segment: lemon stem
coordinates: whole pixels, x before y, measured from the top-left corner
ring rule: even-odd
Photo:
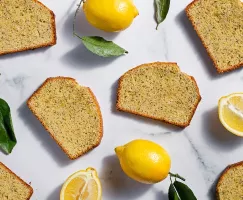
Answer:
[[[177,178],[182,180],[183,181],[187,180],[178,174],[176,174],[169,172],[170,178],[173,177],[175,177],[175,180]]]
[[[80,3],[78,4],[78,8],[76,9],[74,18],[73,23],[73,35],[76,36],[78,35],[75,33],[75,25],[76,19],[78,12],[79,11],[82,4],[84,0],[80,0]]]

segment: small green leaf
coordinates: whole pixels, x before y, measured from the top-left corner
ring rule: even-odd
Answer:
[[[180,199],[173,184],[171,182],[169,189],[169,193],[168,194],[169,200],[180,200]]]
[[[17,142],[14,132],[11,116],[10,109],[7,103],[7,102],[0,98],[0,148],[2,148],[2,150],[8,154],[10,154],[12,151]]]
[[[75,23],[77,15],[78,12],[84,0],[80,0],[80,2],[77,9],[76,10],[73,22],[73,35],[79,38],[83,43],[86,48],[90,51],[97,55],[104,57],[110,57],[124,55],[122,54],[128,53],[127,51],[111,41],[108,41],[101,37],[97,36],[86,36],[80,37],[75,31]]]
[[[76,34],[74,35],[81,39],[84,45],[87,49],[95,54],[104,57],[106,57],[119,56],[129,52],[127,52],[127,51],[111,41],[108,41],[101,37],[97,36],[87,36],[81,37]]]
[[[156,16],[157,25],[156,30],[161,22],[162,23],[165,19],[168,13],[170,5],[170,0],[153,0],[155,1],[156,15]]]
[[[169,200],[197,200],[197,199],[192,191],[188,186],[181,182],[177,181],[176,181],[172,184],[173,186],[174,187],[170,186],[169,193]]]

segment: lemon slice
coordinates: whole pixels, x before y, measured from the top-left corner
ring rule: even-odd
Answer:
[[[96,170],[92,168],[88,168],[85,170],[81,170],[73,174],[67,179],[63,185],[60,195],[60,200],[101,200],[102,192],[100,181],[97,174]]]
[[[219,117],[221,122],[226,129],[235,135],[243,137],[243,93],[234,93],[227,96],[221,97],[218,104]]]

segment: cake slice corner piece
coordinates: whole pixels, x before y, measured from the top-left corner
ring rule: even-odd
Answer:
[[[0,191],[0,199],[22,200],[29,200],[31,197],[33,193],[33,189],[30,185],[25,182],[13,172],[6,166],[2,163],[0,161],[0,186],[1,184]]]
[[[0,39],[0,55],[19,52],[29,50],[31,50],[43,47],[51,46],[56,44],[56,31],[55,16],[53,12],[43,4],[36,0],[20,0],[22,1],[14,0],[0,0]]]

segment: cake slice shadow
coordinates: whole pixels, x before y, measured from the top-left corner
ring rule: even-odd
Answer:
[[[41,124],[35,117],[31,112],[27,106],[26,101],[19,107],[18,112],[20,117],[27,126],[31,132],[36,138],[38,140],[41,142],[42,146],[51,156],[57,163],[60,167],[64,167],[67,165],[71,164],[71,160],[65,155],[61,149],[51,137]]]

